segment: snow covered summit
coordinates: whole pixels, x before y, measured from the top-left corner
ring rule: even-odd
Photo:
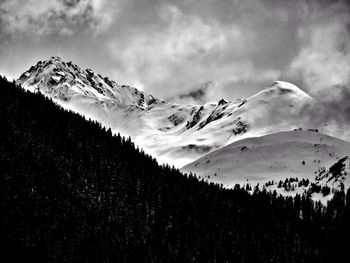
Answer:
[[[58,57],[53,57],[46,61],[40,61],[23,74],[16,82],[32,92],[39,91],[50,98],[63,107],[77,112],[88,118],[99,121],[103,125],[126,136],[131,136],[135,143],[157,158],[159,162],[172,164],[179,167],[191,162],[208,153],[231,143],[245,138],[264,135],[274,132],[290,130],[296,127],[304,127],[310,124],[310,117],[304,110],[309,107],[313,107],[319,103],[297,87],[287,82],[278,81],[273,85],[248,98],[235,101],[222,100],[217,103],[210,102],[203,105],[184,105],[164,101],[130,86],[118,84],[114,81],[95,73],[90,69],[83,70],[71,62],[66,62]],[[323,123],[312,123],[313,128],[322,129]]]
[[[83,70],[71,62],[64,62],[58,56],[54,56],[46,61],[40,61],[35,65],[21,75],[17,82],[31,91],[39,91],[48,96],[59,101],[63,101],[67,102],[82,99],[82,98],[102,101],[111,100],[118,104],[133,105],[143,107],[147,106],[147,102],[145,99],[145,94],[132,87],[124,85],[120,85],[106,77],[102,77],[100,74],[96,74],[90,69]]]

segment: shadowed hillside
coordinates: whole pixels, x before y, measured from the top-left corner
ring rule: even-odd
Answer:
[[[130,140],[116,136],[96,123],[87,121],[79,115],[63,110],[42,95],[27,92],[0,77],[0,214],[1,258],[25,262],[337,262],[349,246],[349,196],[342,191],[335,194],[333,201],[326,208],[312,202],[309,197],[298,195],[294,198],[285,198],[256,189],[251,195],[237,185],[232,191],[201,181],[192,176],[184,176],[177,170],[164,166],[159,166],[155,160],[136,149]]]

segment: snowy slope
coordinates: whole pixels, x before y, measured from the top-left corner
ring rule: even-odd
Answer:
[[[34,92],[38,91],[51,98],[57,103],[66,108],[78,112],[84,116],[98,121],[115,132],[119,132],[123,135],[131,136],[135,143],[154,156],[162,163],[167,163],[180,167],[208,153],[231,143],[245,138],[264,135],[273,132],[288,130],[298,127],[319,128],[322,132],[325,127],[325,123],[321,121],[313,122],[305,109],[312,107],[322,107],[322,105],[297,87],[289,83],[278,81],[271,86],[246,99],[229,102],[222,100],[218,102],[210,102],[203,105],[183,105],[165,101],[156,98],[135,88],[119,84],[88,69],[83,70],[71,62],[66,63],[57,57],[53,57],[49,60],[40,62],[22,74],[17,83]]]
[[[118,128],[123,133],[122,126],[127,119],[131,119],[150,104],[154,102],[154,98],[132,87],[120,85],[105,77],[105,78],[89,69],[83,70],[76,65],[70,62],[66,63],[58,57],[53,57],[49,60],[44,62],[40,61],[37,64],[21,75],[21,77],[16,82],[29,90],[35,92],[39,91],[52,99],[63,107],[80,113],[86,117],[99,121],[106,126],[114,129]],[[128,135],[128,132],[123,135]]]
[[[308,179],[312,182],[326,183],[332,185],[338,184],[343,181],[350,188],[350,179],[345,175],[349,160],[345,157],[350,155],[350,143],[320,133],[308,131],[288,131],[275,133],[259,137],[244,139],[231,144],[209,154],[183,167],[181,171],[188,172],[192,172],[209,180],[210,181],[222,184],[227,187],[232,187],[237,183],[244,184],[248,182],[254,185],[258,183],[263,184],[271,180],[278,181],[286,178],[295,177]],[[344,171],[343,176],[337,176],[338,182],[329,172],[329,168],[344,157]]]
[[[177,105],[173,105],[174,111],[169,110],[168,105],[164,104],[158,107],[154,107],[146,117],[148,119],[147,123],[154,123],[155,119],[159,121],[156,126],[165,127],[165,130],[157,131],[144,129],[138,137],[137,141],[147,149],[153,149],[155,156],[161,155],[163,160],[173,164],[176,159],[176,164],[181,165],[192,161],[210,151],[212,151],[235,141],[248,137],[264,135],[272,132],[288,130],[298,127],[315,127],[322,129],[324,123],[310,123],[310,116],[300,114],[304,108],[313,106],[319,103],[295,86],[284,82],[276,82],[273,86],[268,88],[249,98],[232,102],[219,101],[222,103],[208,103],[201,106]],[[168,122],[169,119],[178,121],[176,122]]]

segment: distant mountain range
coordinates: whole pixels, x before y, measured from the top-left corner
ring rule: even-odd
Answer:
[[[119,84],[88,69],[83,70],[71,62],[64,62],[57,56],[45,61],[40,61],[21,75],[16,83],[33,92],[40,92],[65,108],[72,110],[99,122],[116,133],[131,137],[134,142],[148,153],[153,155],[161,163],[168,163],[178,168],[185,166],[182,171],[194,171],[211,181],[223,183],[232,186],[235,182],[250,181],[261,181],[288,176],[301,176],[314,179],[321,169],[327,169],[341,158],[350,154],[350,148],[347,143],[322,134],[341,137],[342,133],[327,125],[327,119],[322,119],[322,112],[327,110],[324,105],[291,83],[278,81],[249,98],[232,101],[222,100],[201,105],[181,104],[165,101],[132,87]],[[319,132],[296,132],[292,130],[300,128],[304,130],[313,129]],[[305,165],[300,163],[305,160]]]

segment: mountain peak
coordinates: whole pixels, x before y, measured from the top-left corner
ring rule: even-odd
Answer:
[[[265,99],[273,97],[278,98],[284,97],[285,98],[293,97],[300,98],[298,99],[304,98],[311,101],[316,101],[311,96],[301,89],[293,84],[288,82],[282,81],[275,81],[272,85],[267,87],[261,91],[250,97],[251,98],[248,99],[265,97]]]
[[[218,105],[224,105],[228,103],[229,102],[224,99],[221,99],[218,103]]]
[[[54,61],[60,62],[63,60],[58,56],[53,56],[48,60],[54,62],[56,62]]]
[[[293,84],[289,82],[277,80],[278,81],[276,81],[270,86],[272,87],[276,86],[281,87],[299,89],[298,87]]]
[[[288,82],[277,80],[279,81],[275,81],[268,89],[277,89],[288,92],[288,91],[293,92],[303,92],[300,88],[293,84]]]
[[[121,85],[107,78],[95,73],[92,69],[82,69],[71,62],[66,62],[57,56],[53,56],[49,59],[44,61],[40,61],[22,74],[16,83],[33,92],[39,91],[44,94],[60,101],[81,104],[83,100],[92,101],[111,101],[121,107],[126,107],[130,106],[144,108],[148,105],[145,100],[146,94],[134,88],[127,85]],[[158,99],[153,98],[152,103]]]
[[[300,101],[301,100],[305,100],[311,102],[316,102],[311,96],[293,84],[288,82],[282,81],[276,81],[271,85],[269,86],[257,93],[248,98],[247,100],[251,101],[253,100],[257,100],[269,102],[271,103],[272,100],[279,100],[283,99],[288,101],[288,100],[292,99],[292,100],[296,99]]]

